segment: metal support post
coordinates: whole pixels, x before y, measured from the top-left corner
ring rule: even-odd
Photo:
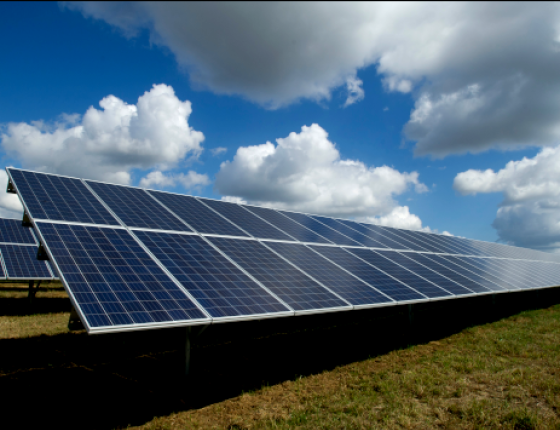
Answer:
[[[68,324],[68,329],[71,331],[81,330],[85,328],[82,323],[78,314],[73,305],[72,307]]]
[[[191,344],[191,327],[187,327],[186,329],[185,352],[185,376],[189,376],[190,366]]]
[[[413,304],[408,304],[408,316],[409,326],[412,328],[414,321],[414,313]]]
[[[42,281],[38,281],[36,286],[34,286],[34,281],[32,280],[29,281],[29,285],[28,298],[30,303],[33,303],[33,299],[34,299],[37,292],[40,286],[41,282]]]

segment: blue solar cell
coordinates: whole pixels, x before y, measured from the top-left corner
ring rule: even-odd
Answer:
[[[90,181],[87,181],[88,185],[94,190],[111,209],[128,227],[135,227],[157,229],[161,230],[192,231],[192,230],[152,198],[147,192],[142,189],[123,186],[113,185]]]
[[[427,238],[425,234],[421,234],[418,232],[407,230],[399,230],[400,235],[401,234],[409,240],[414,242],[421,246],[429,251],[437,253],[448,253],[451,251],[447,248],[442,246],[431,241]]]
[[[397,279],[402,282],[412,287],[417,291],[428,297],[432,298],[452,296],[452,294],[440,288],[436,285],[424,279],[400,265],[385,257],[386,253],[378,253],[367,249],[351,248],[347,250],[373,266]]]
[[[399,238],[402,242],[406,241],[407,244],[413,244],[414,246],[411,245],[411,249],[422,251],[436,252],[438,253],[442,252],[438,248],[431,246],[409,234],[409,232],[402,230],[384,226],[379,227],[385,234],[390,233],[393,235],[390,237],[395,237]]]
[[[474,259],[472,263],[470,264],[466,262],[459,257],[451,256],[445,256],[444,258],[449,261],[455,264],[473,272],[478,275],[483,277],[495,285],[500,287],[500,289],[508,290],[517,288],[501,279],[491,274],[485,267],[484,260],[480,259]]]
[[[260,243],[253,240],[244,240],[209,237],[208,239],[240,266],[296,311],[305,311],[347,307],[349,305],[303,273],[298,270]]]
[[[401,243],[389,238],[382,235],[377,231],[370,230],[363,225],[359,223],[349,220],[337,219],[337,221],[369,237],[391,249],[401,249],[405,250],[410,248]]]
[[[9,168],[9,172],[20,196],[26,205],[32,218],[110,225],[118,225],[117,221],[79,179],[67,178],[54,175],[23,171]]]
[[[4,219],[0,218],[0,243],[8,243],[31,244],[37,244],[35,239],[31,231],[33,229],[30,227],[26,227],[22,226],[22,221],[15,219]]]
[[[252,212],[291,236],[297,240],[302,242],[331,243],[331,242],[300,224],[272,209],[248,206],[242,206]]]
[[[447,253],[452,254],[465,254],[465,250],[459,247],[452,244],[448,241],[441,239],[445,236],[440,235],[421,232],[416,232],[422,239],[436,245],[441,248]]]
[[[469,245],[467,241],[462,238],[453,237],[447,236],[439,236],[439,240],[444,242],[459,249],[460,253],[464,255],[481,256],[487,256],[489,255]]]
[[[213,211],[193,197],[154,191],[148,191],[178,216],[189,224],[192,228],[201,233],[248,237],[248,235],[228,221]]]
[[[293,241],[293,239],[275,227],[262,220],[238,205],[237,204],[213,200],[207,199],[201,199],[201,201],[232,222],[239,227],[246,231],[253,236],[257,238],[262,238],[282,240]]]
[[[126,230],[37,222],[36,226],[41,233],[66,284],[86,319],[85,323],[92,328],[112,328],[137,324],[185,322],[208,319],[204,314],[156,263]]]
[[[286,216],[332,242],[339,245],[357,246],[361,246],[361,244],[339,233],[314,219],[310,216],[304,214],[281,211],[277,211]]]
[[[166,268],[189,292],[213,318],[230,317],[263,314],[275,314],[281,312],[289,312],[290,310],[245,274],[237,267],[224,257],[203,239],[198,236],[137,231],[136,235],[160,261]]]
[[[380,254],[388,258],[420,276],[428,280],[450,292],[456,295],[474,294],[472,291],[456,282],[451,280],[440,274],[430,268],[423,265],[408,257],[410,253],[401,253],[393,251],[379,251]]]
[[[430,255],[430,259],[424,254],[408,252],[405,255],[409,258],[431,269],[476,293],[488,293],[490,290],[469,277],[455,271],[449,268],[449,262],[443,260],[442,256],[438,255]]]
[[[379,242],[352,229],[332,218],[330,218],[313,215],[312,217],[316,220],[324,224],[342,234],[363,245],[368,247],[383,248],[387,248],[386,246]]]
[[[300,244],[291,244],[276,242],[269,242],[267,245],[311,276],[355,306],[384,303],[389,303],[393,301],[387,297],[380,293],[362,281],[354,277],[309,248]]]
[[[319,253],[342,267],[365,282],[397,301],[405,301],[425,299],[425,296],[415,291],[399,281],[385,274],[342,248],[325,246],[309,246]]]
[[[421,251],[426,251],[426,249],[408,240],[400,235],[396,234],[391,230],[375,225],[363,223],[359,223],[363,226],[370,230],[383,236],[398,242],[404,245],[412,250]]]
[[[6,275],[8,279],[47,279],[49,280],[53,278],[48,268],[46,261],[37,260],[37,246],[16,245],[8,244],[1,244],[0,251],[5,264],[7,273]]]

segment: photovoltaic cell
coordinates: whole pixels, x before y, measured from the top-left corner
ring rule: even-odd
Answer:
[[[31,227],[26,227],[22,226],[22,221],[15,219],[0,219],[0,242],[5,243],[35,244],[36,242],[31,231]]]
[[[379,251],[379,253],[411,271],[456,295],[474,294],[473,292],[465,287],[451,280],[431,269],[419,263],[408,257],[409,253],[401,253],[394,251]]]
[[[349,305],[275,254],[257,241],[251,240],[230,239],[214,237],[207,238],[240,266],[296,311],[308,311],[332,308],[347,308]]]
[[[331,242],[322,237],[298,223],[272,209],[249,206],[242,206],[291,236],[297,240],[302,242],[331,243]]]
[[[342,248],[325,246],[309,246],[319,253],[342,267],[368,284],[387,295],[394,300],[399,301],[407,301],[425,299],[426,297],[410,288],[406,285],[385,274]]]
[[[88,185],[97,193],[116,215],[129,227],[135,227],[157,229],[161,230],[192,231],[185,224],[163,207],[156,201],[145,191],[141,189],[115,185],[106,184],[92,181],[87,181]]]
[[[209,320],[156,263],[126,230],[107,228],[37,222],[36,226],[41,233],[52,255],[53,259],[82,312],[89,327],[101,329],[119,328],[139,324],[190,322],[197,320]]]
[[[376,225],[368,224],[364,223],[360,223],[361,225],[370,230],[383,236],[387,237],[404,245],[412,250],[421,251],[426,251],[426,248],[421,247],[414,243],[399,235],[394,234],[393,232],[389,230]]]
[[[304,245],[300,244],[291,244],[276,242],[269,242],[267,245],[311,276],[355,306],[394,302],[392,300],[377,291],[371,287],[334,264]]]
[[[393,249],[401,249],[405,250],[410,248],[401,243],[389,238],[382,235],[378,232],[375,232],[356,222],[348,220],[337,219],[337,221],[367,236],[376,241],[381,243],[387,247]]]
[[[76,179],[12,169],[8,169],[19,194],[26,204],[32,218],[108,225],[118,225],[117,221],[105,208],[80,180]]]
[[[342,234],[363,245],[368,247],[383,248],[387,248],[385,245],[352,229],[334,219],[325,217],[315,216],[314,214],[313,218],[318,221],[324,224]]]
[[[449,253],[449,249],[441,246],[425,238],[425,235],[422,235],[417,232],[413,231],[405,230],[399,230],[399,232],[408,239],[415,242],[421,246],[429,251],[437,253]]]
[[[0,251],[6,267],[6,275],[8,279],[49,279],[54,279],[47,266],[48,262],[37,260],[37,247],[33,246],[5,244],[0,244]]]
[[[155,197],[178,216],[189,224],[192,228],[201,233],[206,234],[214,234],[234,236],[248,237],[248,235],[228,221],[217,214],[199,201],[193,197],[154,191],[148,191]]]
[[[473,272],[482,277],[494,283],[494,285],[498,286],[502,289],[506,290],[513,289],[517,289],[517,288],[493,275],[488,271],[486,270],[485,265],[481,259],[475,259],[473,264],[469,264],[458,257],[452,256],[445,256],[444,258],[449,261],[455,264]]]
[[[424,279],[419,276],[387,258],[382,254],[366,249],[350,248],[347,250],[380,270],[390,275],[428,297],[432,298],[452,296],[452,294],[440,288],[434,284]]]
[[[256,238],[262,238],[293,241],[295,240],[293,239],[278,229],[272,226],[236,204],[207,199],[201,199],[201,201],[244,230]]]
[[[203,239],[200,236],[137,231],[136,235],[160,261],[165,267],[189,292],[208,313],[214,318],[245,316],[263,314],[275,314],[281,312],[290,312],[290,310],[245,274],[237,267],[224,257]]]
[[[504,264],[504,262],[513,261],[511,260],[505,260],[489,258],[461,257],[456,257],[459,259],[478,268],[478,264],[482,264],[485,271],[492,274],[497,278],[502,280],[516,288],[527,289],[537,285],[535,284],[534,279],[524,276],[527,274],[517,272],[514,265]]]
[[[361,244],[341,234],[321,223],[311,217],[304,214],[281,211],[277,211],[286,216],[332,242],[339,245],[356,246],[362,246]]]

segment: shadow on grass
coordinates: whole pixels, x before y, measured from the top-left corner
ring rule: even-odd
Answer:
[[[71,308],[71,304],[69,298],[49,298],[35,297],[31,303],[27,297],[15,298],[0,298],[0,316],[22,316],[38,314],[43,314],[65,312],[70,312]]]
[[[191,368],[192,376],[186,379],[182,376],[184,364],[184,329],[173,329],[92,336],[81,333],[23,339],[0,340],[0,403],[6,428],[39,428],[54,424],[58,428],[88,428],[109,429],[143,424],[154,417],[205,406],[250,391],[299,377],[318,373],[414,344],[443,338],[467,327],[500,319],[527,309],[547,307],[560,302],[560,288],[542,291],[539,296],[532,292],[499,295],[494,302],[490,296],[415,305],[413,325],[409,323],[408,306],[402,306],[373,310],[217,325],[207,330],[193,343]]]

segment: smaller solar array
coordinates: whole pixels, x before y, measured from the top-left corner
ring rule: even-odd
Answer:
[[[0,259],[1,277],[5,280],[52,280],[58,278],[53,274],[48,261],[37,260],[38,244],[31,227],[24,227],[21,220],[11,219],[0,219]]]

